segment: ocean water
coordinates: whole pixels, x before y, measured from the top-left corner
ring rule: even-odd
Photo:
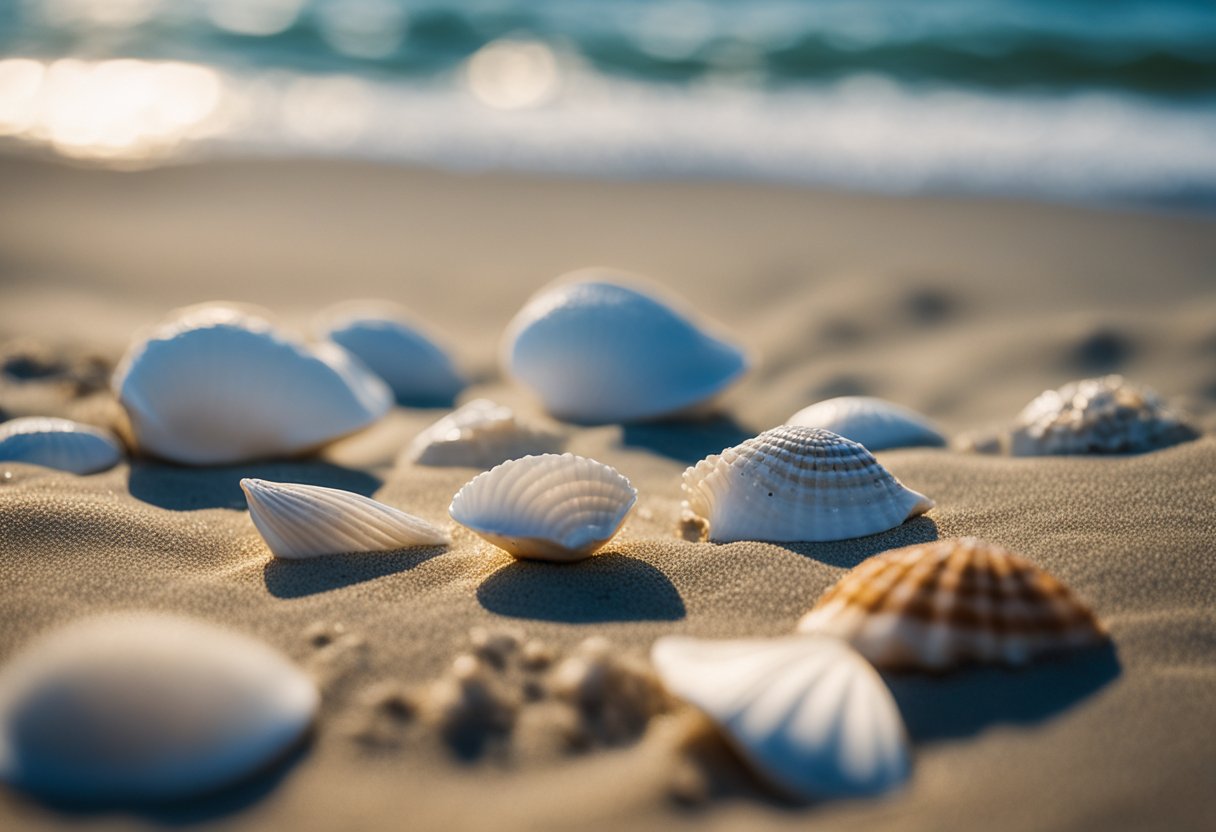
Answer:
[[[0,0],[0,138],[102,165],[144,165],[208,155],[281,154],[358,157],[461,169],[504,169],[600,176],[752,179],[898,192],[964,192],[1092,201],[1216,206],[1216,3],[1203,0],[499,0]]]

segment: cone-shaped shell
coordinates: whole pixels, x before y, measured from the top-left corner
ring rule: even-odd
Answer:
[[[876,671],[842,641],[812,636],[726,641],[711,641],[669,635],[655,642],[651,658],[667,689],[707,714],[743,758],[767,781],[785,793],[804,800],[877,795],[901,784],[909,774],[910,764],[904,725],[893,698]]]
[[[303,738],[314,718],[320,699],[314,683],[285,657],[261,642],[198,621],[159,614],[126,614],[82,620],[32,643],[0,670],[0,779],[34,794],[81,803],[125,804],[167,800],[206,793],[252,774],[281,757]]]
[[[10,461],[43,466],[78,474],[89,474],[109,469],[122,459],[122,450],[110,433],[101,429],[69,420],[50,417],[22,417],[0,424],[0,461]]]
[[[277,331],[266,319],[249,310],[221,304],[210,304],[184,309],[177,316],[139,340],[129,349],[115,374],[113,387],[129,416],[134,434],[142,450],[179,463],[207,465],[297,454],[364,427],[384,415],[391,406],[391,394],[384,383],[334,343],[309,347]]]
[[[283,559],[297,559],[334,554],[388,551],[416,546],[444,545],[451,541],[446,532],[422,519],[358,494],[333,488],[293,483],[279,483],[247,478],[239,482],[246,496],[251,518],[274,556]]]
[[[933,508],[934,501],[901,485],[862,445],[825,430],[795,426],[781,426],[704,459],[683,473],[685,511],[707,524],[709,540],[716,542],[751,540],[783,542],[840,540],[874,534],[896,527],[909,518]]]
[[[910,409],[879,398],[860,396],[847,396],[829,399],[800,410],[788,419],[786,424],[825,429],[861,444],[872,452],[886,449],[917,446],[943,446],[947,443],[941,433],[924,417]]]
[[[403,454],[410,461],[420,465],[476,467],[486,469],[509,459],[560,451],[564,443],[562,436],[520,420],[511,409],[485,399],[476,399],[443,417],[419,434]]]
[[[592,270],[569,276],[534,296],[510,323],[504,339],[503,360],[508,374],[535,392],[552,415],[568,421],[589,424],[646,420],[695,408],[716,396],[747,372],[749,361],[742,349],[713,334],[683,312],[616,275]]]
[[[453,519],[516,557],[564,562],[585,559],[616,535],[636,501],[637,493],[626,477],[601,462],[567,453],[538,455],[508,461],[474,478],[456,493],[449,510]]]
[[[835,636],[848,641],[863,655],[877,666],[943,670],[969,661],[1021,665],[1043,654],[1104,643],[1105,631],[1090,609],[1063,584],[1013,552],[974,538],[942,540],[893,550],[868,558],[828,590],[799,624],[799,631]]]
[[[1169,410],[1154,391],[1128,383],[1121,376],[1113,375],[1069,383],[1059,389],[1044,392],[1029,404],[1018,417],[1010,435],[1011,453],[1021,456],[1042,455],[1128,453],[1146,452],[1196,438],[1199,433],[1177,414]]]

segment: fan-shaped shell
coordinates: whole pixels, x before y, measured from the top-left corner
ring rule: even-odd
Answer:
[[[1043,654],[1105,642],[1105,631],[1092,612],[1067,587],[1026,560],[1000,547],[972,537],[920,544],[888,551],[865,560],[826,592],[799,624],[799,630],[842,637],[875,665],[942,670],[969,661],[1019,665]]]
[[[160,614],[130,613],[82,620],[32,643],[0,670],[0,780],[39,795],[87,803],[120,804],[171,799],[204,793],[252,774],[283,755],[304,736],[315,716],[320,699],[314,683],[284,656],[261,642],[198,621]]]
[[[78,474],[90,474],[111,468],[122,459],[122,451],[114,438],[108,431],[69,420],[51,417],[20,417],[0,425],[0,460],[39,465]]]
[[[591,555],[617,533],[636,501],[637,491],[622,474],[601,462],[567,453],[538,455],[507,461],[469,481],[455,496],[448,511],[455,520],[516,557],[556,561],[575,561]]]
[[[405,455],[408,460],[417,464],[435,466],[461,466],[487,468],[510,459],[559,451],[564,443],[564,437],[520,420],[511,409],[485,399],[476,399],[443,417],[419,434],[407,449]]]
[[[274,556],[283,559],[298,559],[330,554],[388,551],[416,546],[448,544],[450,539],[446,532],[422,519],[358,494],[342,490],[312,485],[270,482],[265,480],[246,478],[240,484],[246,496],[252,520]]]
[[[357,301],[336,306],[320,314],[315,329],[318,336],[335,342],[351,353],[389,385],[398,401],[414,405],[449,404],[466,385],[466,381],[445,350],[433,341],[423,329],[400,306],[381,301]]]
[[[1154,391],[1126,382],[1121,376],[1113,375],[1069,383],[1059,389],[1044,392],[1029,404],[1018,417],[1010,436],[1012,453],[1019,456],[1033,455],[1127,453],[1145,452],[1196,438],[1199,433],[1177,414],[1169,410]]]
[[[901,485],[862,445],[825,430],[796,426],[781,426],[704,459],[683,473],[684,511],[707,524],[709,540],[717,542],[752,540],[785,542],[804,541],[833,541],[875,534],[896,527],[909,518],[933,508],[934,501]]]
[[[277,331],[268,320],[251,311],[222,304],[209,304],[186,309],[133,344],[115,374],[114,389],[129,415],[138,445],[152,454],[186,464],[223,464],[274,456],[298,454],[361,428],[383,416],[391,406],[391,394],[383,382],[336,344],[306,346]]]
[[[711,333],[689,315],[613,274],[586,270],[570,275],[535,295],[513,319],[505,336],[503,358],[507,373],[536,393],[550,413],[561,419],[583,423],[627,422],[650,419],[691,409],[714,397],[745,374],[750,362],[741,348]]]
[[[872,452],[892,448],[919,446],[943,446],[947,441],[926,418],[910,409],[879,398],[860,396],[846,396],[829,399],[800,410],[787,420],[787,424],[825,429],[861,444]]]
[[[762,640],[710,641],[678,636],[661,637],[652,648],[651,658],[667,689],[707,714],[748,763],[766,780],[784,792],[804,800],[875,795],[900,785],[908,776],[910,764],[904,725],[892,696],[875,670],[843,642],[823,637],[801,636]]]

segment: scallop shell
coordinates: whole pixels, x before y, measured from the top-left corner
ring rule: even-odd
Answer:
[[[910,409],[879,398],[860,396],[846,396],[826,400],[800,410],[787,420],[787,424],[825,429],[861,444],[871,451],[914,446],[944,446],[947,442],[940,432],[924,417]]]
[[[335,342],[350,352],[389,385],[398,401],[416,405],[449,404],[467,383],[445,350],[435,343],[400,306],[380,301],[357,301],[336,306],[320,314],[315,329],[317,336]]]
[[[683,472],[684,512],[708,526],[708,538],[715,542],[754,540],[782,542],[840,540],[884,532],[933,507],[934,501],[901,485],[862,445],[825,430],[798,426],[781,426],[706,458]]]
[[[199,621],[161,614],[127,613],[83,620],[35,641],[0,670],[0,779],[34,794],[81,803],[123,804],[166,800],[202,794],[241,779],[281,757],[304,737],[316,714],[320,698],[315,684],[283,655],[259,641]]]
[[[536,455],[508,461],[471,479],[453,498],[449,511],[453,519],[516,557],[564,562],[584,559],[608,542],[619,530],[636,501],[637,492],[625,477],[608,465],[569,453]]]
[[[51,417],[21,417],[0,425],[0,460],[39,465],[78,474],[89,474],[109,469],[122,459],[123,453],[113,436],[107,431],[69,420]]]
[[[405,458],[417,464],[435,466],[465,466],[485,469],[509,459],[559,451],[564,443],[563,437],[519,420],[511,409],[485,399],[477,399],[444,416],[417,436],[405,452]]]
[[[113,388],[129,414],[135,438],[144,450],[169,460],[189,464],[222,464],[300,453],[364,427],[384,415],[391,406],[391,393],[383,382],[335,344],[302,345],[275,329],[269,321],[250,310],[219,304],[190,307],[134,343],[115,373]]]
[[[905,729],[895,701],[876,671],[842,641],[813,636],[725,641],[712,641],[669,635],[656,641],[650,654],[657,671],[669,691],[705,712],[754,770],[779,790],[805,800],[876,795],[902,784],[910,772],[910,763]]]
[[[246,496],[251,519],[274,556],[283,559],[300,559],[332,554],[388,551],[416,546],[445,545],[451,542],[446,532],[422,519],[358,494],[333,488],[293,483],[279,483],[247,478],[239,482]]]
[[[572,274],[534,296],[514,318],[505,334],[503,360],[508,374],[534,391],[551,414],[565,420],[582,423],[628,422],[650,419],[689,410],[707,402],[744,375],[750,362],[742,349],[707,331],[687,314],[606,272],[590,270]]]
[[[828,590],[799,624],[799,630],[844,638],[875,665],[942,670],[970,661],[1020,665],[1046,653],[1104,643],[1107,637],[1095,615],[1067,587],[1015,553],[971,537],[914,545],[882,553],[864,561]]]
[[[1071,382],[1059,389],[1044,392],[1029,404],[1018,417],[1010,436],[1011,452],[1019,456],[1070,454],[1132,453],[1149,451],[1197,438],[1198,432],[1177,414],[1169,410],[1153,390],[1128,383],[1120,375]]]

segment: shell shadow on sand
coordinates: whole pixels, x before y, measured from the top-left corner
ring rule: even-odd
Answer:
[[[408,570],[446,551],[447,546],[414,547],[384,552],[370,552],[313,557],[301,562],[286,561],[273,558],[264,565],[263,578],[267,589],[275,598],[288,599],[313,595],[369,581]]]
[[[216,508],[245,509],[247,504],[240,486],[241,479],[250,478],[321,486],[345,490],[369,497],[382,485],[382,480],[364,471],[344,467],[316,459],[279,461],[215,467],[188,467],[146,460],[132,460],[128,483],[129,492],[137,499],[167,510],[186,511]]]
[[[819,543],[802,542],[798,543],[772,543],[767,545],[778,546],[828,565],[841,568],[853,568],[869,557],[891,549],[937,540],[939,536],[937,522],[926,516],[922,515],[913,518],[892,529],[878,534],[838,541]]]
[[[675,621],[686,617],[685,605],[677,589],[662,572],[643,561],[610,550],[577,563],[559,565],[525,561],[518,561],[508,564],[487,577],[477,589],[477,598],[484,608],[499,615],[568,623],[598,623],[620,621]]]
[[[728,415],[718,414],[699,419],[689,420],[667,420],[626,424],[622,425],[620,443],[623,447],[640,449],[692,465],[708,455],[719,453],[724,449],[738,444],[754,436],[756,432],[741,425]]]

